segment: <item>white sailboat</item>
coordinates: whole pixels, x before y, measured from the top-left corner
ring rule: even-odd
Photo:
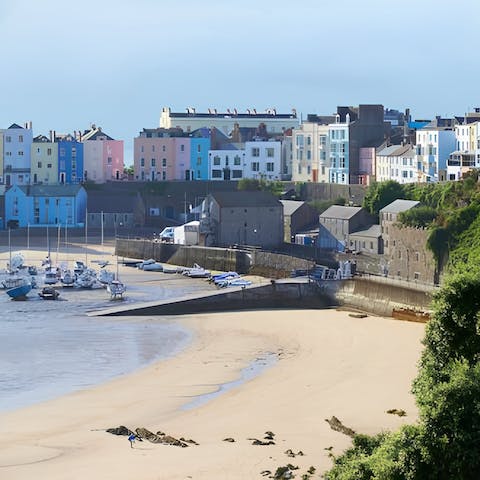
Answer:
[[[107,285],[106,289],[109,294],[111,299],[122,299],[124,294],[126,291],[126,286],[120,281],[119,277],[118,256],[116,259],[117,268],[116,271],[116,278],[109,283]]]

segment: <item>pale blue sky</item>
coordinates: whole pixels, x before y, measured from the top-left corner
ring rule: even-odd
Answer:
[[[309,113],[330,114],[340,105],[357,105],[361,103],[381,103],[389,108],[410,109],[415,118],[460,114],[479,105],[479,54],[480,0],[405,0],[401,1],[367,0],[242,1],[214,0],[194,1],[128,0],[26,0],[19,2],[0,0],[0,41],[2,56],[0,71],[0,129],[15,123],[33,122],[34,135],[45,134],[51,129],[66,133],[85,129],[94,122],[115,138],[126,140],[125,164],[132,163],[132,141],[142,128],[158,126],[161,106],[170,106],[173,111],[184,111],[187,106],[196,107],[197,111],[256,108],[259,112],[274,106],[280,114],[295,109],[305,117]]]

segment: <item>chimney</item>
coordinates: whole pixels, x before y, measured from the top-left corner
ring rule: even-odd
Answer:
[[[53,130],[49,130],[49,138],[50,142],[53,142]]]

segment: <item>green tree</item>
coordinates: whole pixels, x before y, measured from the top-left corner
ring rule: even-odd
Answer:
[[[399,222],[406,226],[415,227],[426,227],[431,225],[438,216],[436,209],[428,206],[417,206],[416,208],[412,208],[403,212],[399,212],[398,218]]]
[[[374,182],[367,190],[364,200],[363,205],[370,213],[377,218],[380,210],[395,200],[405,198],[405,192],[403,186],[397,182],[392,180],[382,182]]]
[[[479,478],[480,464],[480,298],[480,276],[477,269],[452,275],[435,296],[433,304],[433,315],[426,327],[423,350],[418,375],[413,384],[413,389],[419,409],[419,424],[401,427],[398,431],[358,442],[354,441],[353,447],[335,460],[333,467],[324,477],[331,480],[475,480]]]

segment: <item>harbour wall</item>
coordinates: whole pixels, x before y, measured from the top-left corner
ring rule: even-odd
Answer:
[[[117,239],[115,249],[118,256],[142,260],[152,258],[159,262],[190,267],[196,263],[207,269],[221,271],[235,271],[241,274],[261,275],[270,278],[282,278],[289,277],[292,270],[313,268],[316,262],[283,254],[267,252],[256,249],[247,250],[178,245],[179,244],[157,243],[150,240],[136,239]]]
[[[141,259],[153,258],[157,261],[178,265],[189,266],[197,263],[208,269],[222,271],[236,271],[242,274],[255,274],[274,279],[270,284],[237,289],[220,290],[213,295],[208,295],[171,302],[163,302],[142,307],[141,312],[137,308],[135,314],[177,314],[234,310],[284,308],[323,308],[337,306],[346,307],[384,316],[391,316],[394,309],[404,308],[422,311],[429,310],[433,295],[438,288],[428,284],[406,281],[373,275],[363,275],[340,281],[301,282],[296,279],[287,279],[292,269],[308,269],[314,267],[314,262],[284,255],[254,250],[244,250],[190,246],[156,243],[148,240],[116,239],[116,255],[132,258]]]
[[[94,314],[103,316],[136,315],[179,315],[201,313],[266,309],[323,309],[332,306],[332,296],[319,292],[315,284],[307,282],[297,282],[293,281],[279,282],[273,280],[267,284],[250,286],[243,288],[231,287],[211,293],[161,301],[114,307]]]

